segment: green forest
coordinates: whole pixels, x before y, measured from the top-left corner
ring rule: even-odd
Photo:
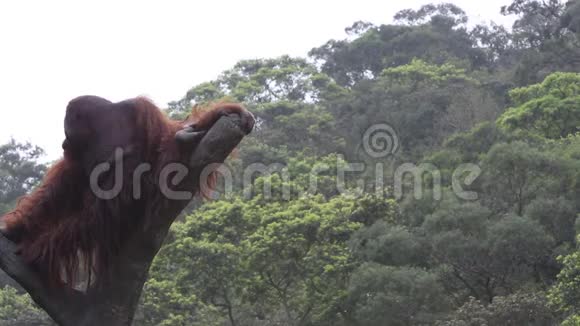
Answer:
[[[174,118],[186,117],[193,105],[226,100],[243,103],[257,118],[257,126],[225,164],[232,177],[229,189],[223,176],[213,200],[196,200],[174,224],[149,273],[134,325],[234,325],[331,325],[335,326],[412,325],[464,326],[473,325],[580,325],[580,0],[515,0],[498,11],[516,21],[510,28],[497,24],[476,25],[456,4],[434,4],[400,11],[383,26],[360,21],[345,29],[344,40],[331,40],[311,50],[307,56],[243,60],[213,79],[188,89],[184,97],[167,104],[165,113]],[[35,145],[14,140],[0,147],[0,213],[6,212],[41,180],[47,165],[39,163],[44,151]],[[54,325],[17,284],[4,275],[0,277],[0,325]],[[387,127],[388,135],[378,135],[376,127]]]

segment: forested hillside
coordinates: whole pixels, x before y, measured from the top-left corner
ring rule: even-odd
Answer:
[[[342,40],[331,40],[311,50],[306,58],[282,57],[241,61],[212,80],[191,88],[184,97],[169,104],[166,112],[173,117],[186,117],[193,105],[225,100],[241,102],[257,116],[257,129],[241,143],[238,153],[225,164],[233,177],[232,191],[221,182],[214,201],[196,203],[196,208],[176,222],[153,266],[141,300],[135,325],[446,325],[580,325],[580,55],[580,0],[514,0],[512,4],[497,10],[517,18],[512,28],[494,24],[473,26],[463,10],[451,4],[428,5],[399,12],[383,26],[355,21]],[[41,150],[29,145],[13,142],[0,147],[0,210],[4,210],[38,181],[45,167],[36,163]],[[0,294],[0,325],[50,325],[48,319],[5,279]],[[377,131],[389,133],[373,140]]]

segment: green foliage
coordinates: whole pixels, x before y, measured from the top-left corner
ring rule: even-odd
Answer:
[[[303,320],[333,319],[344,297],[344,288],[354,265],[348,249],[347,241],[360,224],[349,219],[354,208],[354,200],[344,197],[336,197],[328,201],[319,195],[283,202],[264,202],[260,196],[247,201],[237,200],[230,203],[221,201],[206,205],[182,222],[174,224],[171,241],[165,246],[156,260],[143,299],[144,314],[151,323],[164,323],[171,324],[173,319],[185,321],[189,325],[203,325],[196,318],[199,307],[212,307],[233,322],[265,320],[293,323]]]
[[[554,307],[568,316],[565,325],[577,325],[578,319],[580,315],[580,250],[564,257],[560,257],[559,261],[563,264],[563,268],[558,275],[558,282],[551,290],[549,294],[550,301]]]
[[[469,66],[479,66],[485,64],[482,51],[474,47],[467,31],[458,25],[468,22],[462,10],[453,5],[447,4],[441,5],[427,5],[417,11],[411,10],[404,10],[394,17],[404,23],[408,22],[411,26],[403,24],[374,26],[367,24],[362,28],[356,28],[356,24],[348,30],[357,37],[352,40],[332,40],[320,47],[312,49],[309,54],[316,60],[322,63],[322,71],[336,80],[338,84],[349,86],[368,78],[377,76],[386,68],[409,64],[415,57],[437,64],[442,64],[449,61],[457,61]]]
[[[580,33],[580,1],[575,1],[571,0],[566,3],[566,9],[561,19],[561,24],[565,27],[571,31],[575,33]]]
[[[0,325],[21,326],[43,326],[54,325],[47,315],[33,303],[29,295],[20,293],[15,289],[6,285],[4,288],[0,289]]]
[[[467,15],[461,8],[449,3],[437,4],[439,5],[430,4],[422,6],[419,10],[406,9],[399,12],[394,16],[395,20],[410,24],[418,25],[426,23],[428,18],[432,20],[439,18],[448,18],[450,19],[455,18],[453,22],[453,26],[459,25],[467,23],[468,19]]]
[[[190,113],[190,105],[226,100],[243,102],[257,117],[256,130],[242,142],[237,157],[227,162],[235,178],[235,191],[229,198],[202,204],[199,209],[175,223],[150,272],[135,323],[141,325],[248,325],[345,326],[368,325],[557,325],[580,325],[580,259],[576,237],[580,229],[580,48],[579,1],[515,0],[501,11],[516,18],[512,29],[498,24],[471,26],[464,11],[453,4],[431,4],[398,12],[392,25],[374,25],[360,20],[346,29],[346,39],[329,41],[311,51],[308,58],[288,57],[243,60],[212,80],[192,87],[183,98],[169,104],[168,115],[181,118]],[[38,164],[39,149],[12,141],[0,150],[0,210],[9,208],[16,198],[30,190],[42,175],[43,166]],[[374,193],[376,186],[388,193],[397,168],[403,163],[424,163],[436,165],[442,175],[442,199],[434,198],[435,189],[424,189],[422,196],[405,195],[400,201]],[[0,291],[0,320],[8,325],[29,324],[42,319],[27,298],[8,288]],[[382,158],[368,155],[364,136],[371,126],[384,122],[394,128],[400,151]],[[480,167],[482,174],[463,188],[477,193],[477,200],[460,200],[454,192],[453,176],[462,163]],[[363,172],[346,174],[343,184],[337,175],[352,163],[364,163]]]
[[[260,120],[260,127],[254,135],[250,136],[252,140],[265,144],[269,147],[274,149],[284,147],[291,151],[302,152],[312,155],[323,155],[339,151],[342,147],[341,141],[334,130],[335,125],[331,114],[321,106],[305,103],[286,101],[278,101],[276,102],[266,103],[255,108],[254,112]],[[248,161],[251,157],[244,156]],[[266,163],[263,161],[256,161],[262,163]],[[282,159],[286,160],[287,156]]]
[[[557,0],[540,1],[532,0],[514,0],[511,5],[502,7],[502,13],[505,15],[517,15],[518,19],[514,25],[514,37],[517,41],[524,42],[532,46],[539,46],[550,40],[559,37],[562,31],[559,25],[559,21],[564,9],[564,4]]]
[[[556,320],[549,308],[544,293],[516,293],[511,295],[503,297],[496,297],[492,304],[486,305],[472,298],[452,314],[449,320],[443,321],[436,323],[437,326],[461,326],[500,325],[513,326],[526,325],[533,326],[554,325]]]
[[[404,227],[390,224],[384,221],[379,221],[369,227],[361,229],[354,234],[351,240],[352,247],[354,255],[362,261],[368,261],[390,266],[416,266],[425,265],[424,257],[428,254],[428,250],[423,239]]]
[[[144,325],[449,325],[556,325],[579,325],[576,236],[580,219],[580,118],[580,55],[575,0],[566,5],[558,1],[513,0],[502,12],[516,17],[513,30],[497,24],[469,27],[466,12],[452,4],[433,4],[398,12],[392,25],[375,25],[360,21],[347,28],[347,39],[330,41],[310,51],[309,59],[285,57],[241,61],[212,81],[193,86],[181,100],[171,103],[168,110],[173,117],[187,115],[190,105],[226,99],[243,102],[259,119],[255,132],[244,140],[237,159],[229,161],[239,186],[244,178],[252,181],[228,199],[206,204],[173,227],[168,241],[156,259],[142,299],[138,322]],[[434,189],[425,189],[420,199],[407,195],[400,201],[370,194],[384,175],[387,190],[399,163],[429,162],[441,170],[443,200],[434,200]],[[401,149],[390,157],[373,158],[364,151],[363,134],[378,122],[393,126]],[[459,164],[476,164],[483,173],[463,189],[477,193],[477,201],[460,200],[454,195],[452,178]],[[338,184],[337,172],[352,163],[365,163],[364,172],[347,174],[343,185]],[[247,165],[262,171],[243,176]]]
[[[528,218],[515,216],[505,216],[501,218],[493,218],[491,212],[486,208],[474,203],[463,204],[452,201],[445,204],[426,219],[422,227],[432,248],[432,255],[436,262],[441,265],[446,287],[455,289],[457,297],[471,296],[483,301],[491,302],[494,297],[530,281],[532,270],[549,252],[554,242],[539,225]]]
[[[43,175],[46,168],[44,164],[39,164],[38,160],[44,153],[42,149],[29,143],[18,143],[13,139],[5,144],[0,146],[0,215],[10,210],[17,199],[28,192],[39,182]]]
[[[553,183],[559,179],[549,177],[565,173],[566,169],[565,163],[559,158],[532,147],[526,143],[519,141],[510,143],[500,143],[493,146],[483,160],[484,175],[482,178],[485,191],[493,202],[494,209],[502,211],[514,210],[518,215],[522,215],[526,206],[540,194],[549,194],[552,187],[560,186]]]
[[[319,95],[314,85],[316,80],[319,84],[322,77],[313,66],[303,59],[286,56],[273,59],[265,59],[243,60],[236,64],[233,68],[222,73],[218,79],[198,85],[189,90],[183,99],[169,104],[168,112],[175,117],[189,112],[189,108],[192,103],[202,104],[223,99],[228,99],[253,105],[281,101],[310,101]]]
[[[539,197],[529,204],[525,211],[525,215],[539,222],[552,236],[559,243],[571,243],[574,241],[575,233],[574,227],[577,213],[574,201],[566,199],[562,197],[555,198]]]
[[[494,123],[486,122],[476,126],[468,132],[454,134],[445,141],[444,148],[448,148],[453,150],[462,155],[462,159],[467,162],[471,162],[480,161],[481,155],[487,153],[494,144],[507,140],[506,136]]]
[[[423,60],[413,59],[411,63],[407,65],[390,68],[388,68],[383,71],[383,75],[392,79],[394,83],[411,83],[416,84],[422,82],[448,84],[457,81],[467,81],[476,82],[475,80],[467,76],[465,69],[458,68],[452,64],[448,63],[438,66],[429,64]]]
[[[463,69],[451,64],[435,65],[419,60],[415,60],[407,65],[382,70],[375,79],[361,82],[352,87],[349,95],[331,101],[328,105],[329,109],[337,119],[336,125],[344,126],[340,131],[344,138],[351,141],[347,143],[347,148],[357,148],[365,131],[370,127],[378,123],[386,123],[395,126],[402,153],[416,159],[428,150],[438,146],[451,134],[458,131],[466,131],[480,121],[495,118],[498,111],[497,100]]]
[[[555,73],[546,78],[541,84],[537,84],[522,88],[518,88],[510,91],[510,96],[515,106],[520,106],[532,100],[546,96],[552,96],[559,99],[563,99],[580,95],[580,74],[570,73]]]
[[[580,131],[580,74],[572,73],[556,73],[546,78],[543,83],[513,90],[510,94],[515,107],[510,109],[499,118],[498,124],[509,130],[525,130],[547,138],[558,139]]]
[[[445,297],[443,288],[440,284],[436,275],[422,269],[409,267],[392,267],[369,263],[363,265],[355,272],[350,284],[348,302],[352,307],[354,316],[364,325],[421,325],[437,319],[438,315],[446,310],[448,303]]]

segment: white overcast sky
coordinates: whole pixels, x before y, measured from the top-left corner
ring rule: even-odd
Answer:
[[[311,48],[321,45],[330,39],[341,39],[345,37],[344,28],[359,20],[369,21],[376,24],[391,22],[394,14],[399,10],[442,1],[414,0],[399,2],[385,0],[329,1],[302,0],[188,1],[30,1],[0,1],[0,143],[4,143],[12,137],[20,141],[29,141],[44,148],[52,160],[60,155],[60,144],[63,138],[62,123],[67,102],[76,96],[88,94],[98,95],[116,101],[144,94],[163,107],[170,101],[181,98],[190,87],[212,79],[241,59],[274,57],[282,55],[304,56]],[[499,15],[500,6],[509,4],[510,0],[450,0],[467,11],[473,21],[510,21]]]

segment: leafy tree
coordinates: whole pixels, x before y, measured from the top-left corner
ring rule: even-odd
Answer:
[[[169,104],[168,115],[184,117],[192,104],[201,109],[208,103],[225,100],[242,102],[257,116],[257,128],[227,165],[233,169],[235,191],[230,197],[199,205],[199,209],[176,223],[151,269],[136,321],[139,325],[301,325],[538,325],[580,325],[578,276],[580,268],[576,237],[580,229],[580,46],[580,1],[514,0],[501,11],[516,18],[513,29],[495,24],[471,26],[464,10],[452,4],[431,4],[398,12],[391,23],[375,25],[360,20],[346,29],[346,39],[329,41],[310,51],[308,59],[288,57],[242,60],[212,80],[192,87],[183,98]],[[35,185],[43,173],[39,148],[12,141],[0,148],[0,212]],[[442,201],[434,198],[432,189],[424,192],[422,197],[404,196],[400,202],[374,194],[374,185],[386,191],[398,163],[421,162],[434,164],[442,174]],[[43,320],[26,297],[7,287],[0,294],[0,324],[41,324]],[[365,132],[378,123],[388,123],[395,131],[401,150],[387,157],[375,158],[365,154]],[[462,163],[478,164],[483,173],[465,189],[478,193],[477,201],[460,200],[452,191],[452,175]],[[366,163],[363,172],[347,174],[341,185],[336,175],[350,163]]]
[[[15,289],[9,286],[6,286],[0,290],[0,325],[23,326],[46,326],[55,325],[46,314],[45,312],[38,308],[36,306],[27,294],[20,293]]]
[[[575,233],[574,227],[577,213],[574,201],[563,198],[564,197],[552,198],[540,197],[531,202],[527,208],[526,207],[525,215],[539,222],[552,236],[556,240],[558,244],[569,243],[574,243]]]
[[[435,323],[438,326],[502,325],[511,326],[528,325],[533,326],[554,325],[557,321],[549,307],[544,293],[529,293],[521,292],[510,295],[496,297],[491,304],[486,304],[472,298],[452,314],[448,320]]]
[[[13,139],[0,147],[0,216],[11,208],[16,199],[30,191],[41,179],[46,168],[45,164],[39,164],[38,159],[45,153],[42,149],[29,143],[18,143]]]
[[[319,75],[315,67],[303,59],[286,56],[273,59],[264,59],[244,60],[237,63],[233,68],[222,73],[216,80],[198,85],[189,90],[183,99],[169,104],[168,112],[173,115],[181,115],[188,112],[191,104],[201,104],[225,98],[249,104],[257,104],[281,101],[312,101],[318,95],[312,81]]]
[[[578,320],[580,320],[580,250],[567,256],[559,258],[564,267],[558,276],[558,283],[550,290],[549,297],[551,303],[560,311],[564,313],[568,317],[562,325],[577,325]]]
[[[362,261],[375,262],[383,265],[394,266],[426,266],[425,258],[429,252],[424,240],[415,234],[410,230],[404,227],[390,224],[385,221],[379,221],[369,227],[356,231],[351,240],[354,255]]]
[[[380,122],[389,124],[396,127],[397,137],[400,142],[402,151],[407,155],[421,153],[427,149],[439,146],[445,138],[454,132],[468,129],[480,121],[496,117],[498,108],[495,99],[479,86],[479,82],[468,75],[466,71],[451,64],[445,64],[441,66],[432,65],[420,60],[415,60],[407,65],[386,69],[375,80],[362,82],[353,87],[348,95],[328,103],[329,109],[335,117],[336,123],[348,141],[346,148],[356,148],[360,146],[361,136],[371,126]]]
[[[522,88],[514,89],[509,93],[515,106],[503,114],[498,121],[499,125],[509,130],[524,130],[548,138],[557,139],[580,131],[580,74],[572,73],[555,73],[546,78],[543,83]]]
[[[467,22],[465,14],[462,10],[451,4],[427,5],[416,11],[412,10],[405,10],[394,16],[397,20],[407,22],[413,26],[395,25],[389,25],[371,26],[365,23],[365,28],[357,28],[361,23],[357,23],[346,30],[351,33],[357,31],[353,40],[332,40],[320,47],[312,49],[308,54],[322,65],[322,71],[332,77],[339,84],[345,86],[351,86],[362,80],[379,76],[385,68],[409,64],[415,57],[436,64],[443,64],[449,61],[465,62],[469,65],[477,67],[484,64],[484,56],[482,51],[474,47],[474,43],[466,29],[459,26]]]
[[[353,201],[339,196],[327,202],[321,196],[301,198],[284,203],[280,202],[263,203],[258,196],[247,202],[237,200],[233,203],[217,202],[207,205],[173,228],[173,239],[164,248],[153,267],[151,279],[147,284],[143,307],[150,321],[169,323],[173,320],[182,320],[186,323],[201,324],[192,312],[204,307],[206,311],[221,311],[226,320],[233,325],[268,323],[280,322],[286,324],[320,323],[346,317],[339,316],[346,313],[341,307],[348,278],[354,266],[348,250],[347,240],[358,227],[359,223],[348,221],[353,208]],[[160,297],[147,291],[160,294],[163,289],[168,293]]]
[[[238,158],[229,162],[236,171],[254,163],[286,165],[285,171],[248,176],[252,184],[229,199],[209,203],[174,226],[171,237],[152,268],[140,315],[144,325],[423,325],[437,322],[441,325],[549,325],[564,317],[570,325],[577,319],[574,279],[574,233],[580,207],[580,164],[578,76],[580,61],[575,0],[566,5],[558,1],[514,0],[502,13],[517,16],[513,30],[496,24],[469,27],[465,12],[453,4],[433,4],[399,12],[391,25],[376,25],[360,21],[347,28],[345,40],[332,40],[310,51],[308,59],[284,57],[241,61],[214,80],[193,87],[183,99],[170,104],[169,114],[184,115],[188,106],[226,99],[244,102],[258,117],[257,131],[243,143]],[[372,195],[356,181],[379,185],[373,163],[384,163],[382,174],[389,176],[399,162],[410,161],[435,163],[443,175],[443,199],[406,197],[400,202]],[[396,156],[375,159],[364,155],[361,139],[369,127],[380,122],[394,127],[401,149]],[[451,192],[451,176],[461,163],[479,164],[483,173],[468,189],[478,193],[479,201],[461,201]],[[346,179],[347,195],[337,185],[336,172],[350,161],[368,163],[364,172]],[[562,272],[547,304],[543,291],[552,285],[561,268]],[[317,190],[312,190],[312,170],[317,171]],[[564,254],[563,268],[554,258]],[[261,190],[271,188],[271,195]]]
[[[395,20],[404,23],[415,25],[425,24],[429,20],[433,21],[433,20],[438,18],[443,19],[448,18],[454,26],[462,25],[468,22],[468,18],[465,12],[460,8],[450,3],[445,3],[441,4],[430,4],[422,6],[419,10],[407,9],[400,11],[394,16]]]
[[[335,129],[335,123],[330,112],[318,105],[298,102],[280,101],[261,105],[253,111],[260,119],[260,127],[245,144],[241,157],[248,164],[257,162],[266,164],[274,160],[268,157],[263,157],[270,151],[282,148],[292,152],[300,152],[311,155],[324,155],[335,152],[339,152],[344,148],[343,143]],[[264,153],[264,146],[269,149]],[[282,162],[289,158],[283,157]]]
[[[477,125],[469,131],[461,133],[457,133],[449,137],[444,143],[443,147],[446,149],[453,150],[462,156],[462,160],[466,162],[477,162],[489,151],[494,144],[510,140],[509,135],[506,135],[495,123],[485,122]]]
[[[573,1],[567,1],[565,11],[561,18],[561,25],[571,31],[575,33],[580,33],[580,1]]]
[[[356,319],[363,325],[423,325],[437,319],[441,314],[447,311],[449,303],[445,297],[444,290],[439,281],[437,275],[419,268],[386,266],[370,263],[366,263],[354,272],[349,288],[348,301],[352,307]]]
[[[482,179],[485,199],[494,210],[504,212],[512,210],[519,215],[523,215],[525,207],[534,199],[541,195],[546,195],[560,186],[558,176],[565,175],[567,169],[564,161],[548,153],[543,152],[521,141],[509,143],[500,143],[493,146],[483,160],[483,174]]]
[[[515,216],[494,217],[488,209],[475,203],[462,204],[451,200],[433,214],[427,217],[422,227],[432,248],[432,256],[438,264],[442,265],[443,281],[446,287],[459,299],[470,296],[483,301],[492,302],[494,297],[506,293],[530,280],[535,266],[543,261],[553,245],[553,241],[538,224],[528,218]]]
[[[517,19],[514,24],[511,39],[518,51],[519,62],[514,62],[515,70],[514,80],[521,85],[526,85],[539,82],[552,73],[557,72],[577,72],[580,65],[580,49],[577,36],[574,31],[571,17],[575,14],[574,1],[569,1],[567,7],[563,1],[555,0],[544,1],[530,0],[514,0],[511,5],[502,8],[502,13],[508,15],[516,15]]]
[[[322,155],[342,151],[343,144],[334,131],[335,127],[331,114],[321,106],[316,104],[320,97],[332,98],[341,93],[341,89],[327,76],[318,72],[315,66],[309,63],[305,59],[283,56],[273,59],[242,60],[233,67],[220,75],[216,80],[198,85],[189,90],[184,98],[169,104],[168,114],[174,116],[183,116],[190,113],[191,104],[198,104],[202,106],[207,103],[223,100],[243,102],[256,115],[258,122],[256,130],[244,142],[240,156],[247,165],[256,162],[267,164],[288,160],[287,152],[302,151],[315,155]]]
[[[471,36],[474,40],[481,48],[485,55],[488,67],[495,68],[508,69],[510,64],[514,64],[517,59],[517,52],[518,48],[513,39],[512,35],[508,29],[503,25],[492,23],[490,25],[480,24],[476,25],[470,32]]]
[[[560,17],[562,16],[565,6],[561,1],[555,0],[542,1],[534,0],[514,0],[511,5],[502,7],[501,12],[505,15],[517,15],[518,18],[513,27],[515,36],[520,42],[524,42],[529,46],[540,46],[548,40],[559,37],[561,32]]]

